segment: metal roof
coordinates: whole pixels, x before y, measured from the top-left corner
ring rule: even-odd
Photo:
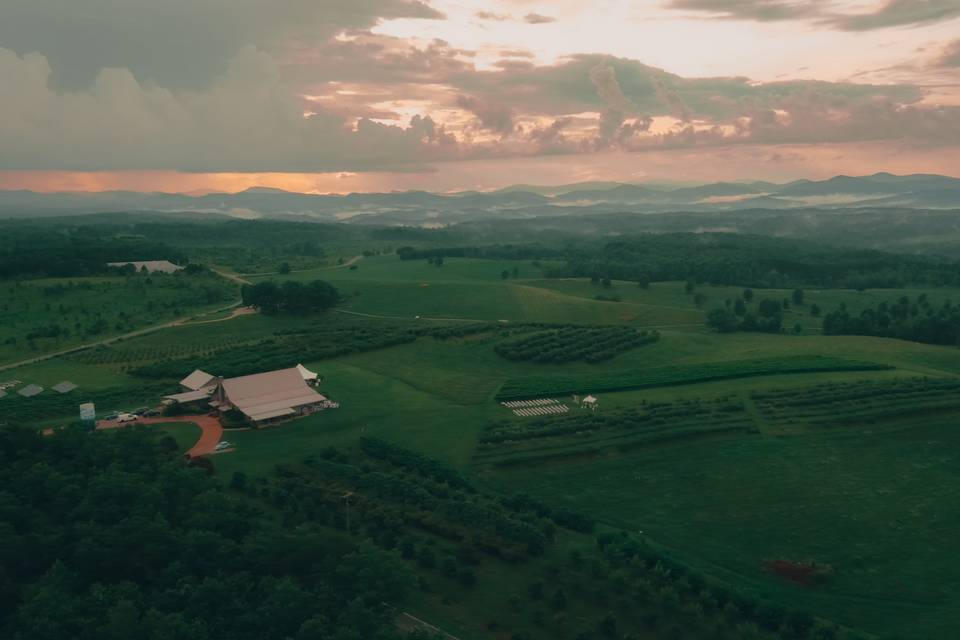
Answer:
[[[200,390],[190,391],[182,393],[164,396],[165,399],[169,399],[179,403],[186,403],[208,399],[211,395],[212,389],[198,389]]]
[[[321,402],[327,399],[308,386],[298,368],[293,368],[222,380],[221,387],[228,401],[253,420],[260,420],[295,413],[294,408]]]
[[[199,390],[211,382],[215,376],[198,369],[179,382],[182,386],[193,391]]]
[[[30,384],[17,391],[21,396],[28,397],[32,397],[42,392],[44,388],[38,385]]]
[[[107,266],[120,267],[130,264],[138,271],[144,268],[149,272],[174,273],[184,268],[166,260],[159,260],[157,261],[143,261],[111,262]]]
[[[61,394],[70,392],[79,386],[69,381],[64,381],[55,385],[51,388]]]

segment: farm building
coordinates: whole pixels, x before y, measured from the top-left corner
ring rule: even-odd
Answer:
[[[338,406],[313,389],[322,380],[319,375],[298,364],[292,368],[232,378],[221,378],[197,369],[179,383],[186,391],[164,397],[167,404],[195,405],[199,409],[208,405],[222,412],[237,410],[256,424],[264,424],[308,414]]]
[[[217,382],[216,376],[197,369],[184,379],[180,381],[180,385],[189,391],[197,391],[203,388],[215,386]]]
[[[151,273],[174,273],[184,268],[166,260],[159,260],[157,261],[142,261],[114,262],[108,263],[108,266],[115,267],[123,267],[127,265],[132,265],[137,272],[145,270]]]
[[[312,413],[334,406],[328,399],[309,386],[299,366],[293,368],[221,380],[214,391],[210,404],[221,411],[238,410],[255,423],[262,424]]]

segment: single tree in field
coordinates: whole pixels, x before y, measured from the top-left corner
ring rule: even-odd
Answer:
[[[818,304],[812,304],[810,308],[810,312],[811,316],[815,317],[819,317],[821,314],[821,310]]]
[[[708,312],[706,322],[708,326],[722,333],[733,332],[739,328],[739,322],[737,316],[726,308],[716,308]]]
[[[291,268],[288,262],[283,262],[279,265],[278,272],[282,275],[286,275],[291,273]]]
[[[762,299],[758,305],[758,311],[761,316],[768,318],[772,317],[781,311],[781,303],[777,301],[768,299]]]
[[[609,289],[612,287],[612,283],[610,279],[605,277],[602,281],[602,285],[604,289]]]
[[[637,283],[639,288],[648,289],[650,285],[650,281],[649,277],[645,274],[641,274],[638,278]]]
[[[508,270],[504,269],[501,273],[501,277],[505,280],[509,278],[510,274]]]
[[[754,293],[752,289],[746,288],[743,292],[742,297],[745,302],[751,302],[754,298]]]
[[[799,306],[804,303],[805,293],[803,289],[797,288],[792,292],[792,301],[794,305]]]
[[[734,303],[734,308],[733,306],[734,313],[738,316],[744,316],[746,312],[746,306],[742,298],[737,298]]]

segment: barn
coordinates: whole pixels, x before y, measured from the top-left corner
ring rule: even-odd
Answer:
[[[220,380],[211,397],[210,404],[222,412],[236,410],[258,425],[267,424],[313,413],[337,406],[309,385],[304,374],[298,366],[292,368]]]

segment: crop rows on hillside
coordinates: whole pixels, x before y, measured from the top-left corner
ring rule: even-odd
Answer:
[[[474,460],[479,463],[501,463],[572,455],[610,448],[623,449],[660,442],[726,433],[755,431],[755,426],[741,401],[735,398],[724,397],[714,400],[691,399],[673,402],[646,403],[636,408],[597,412],[582,410],[560,416],[528,421],[505,421],[492,424],[480,435],[480,450]]]
[[[509,400],[574,393],[599,393],[664,386],[670,386],[749,377],[804,373],[848,371],[865,371],[891,369],[888,365],[824,356],[790,356],[778,358],[760,358],[676,366],[669,366],[596,375],[528,377],[508,379],[497,394],[497,400]]]
[[[960,410],[960,378],[936,378],[917,377],[890,381],[865,381],[823,384],[805,388],[753,393],[752,398],[766,418],[782,423],[801,423],[818,426],[869,421],[921,412]]]
[[[655,331],[638,330],[628,327],[608,327],[594,328],[570,327],[562,329],[540,333],[515,341],[505,343],[497,346],[496,351],[500,356],[513,361],[531,361],[535,363],[561,363],[577,361],[592,363],[608,360],[621,353],[640,346],[658,341],[661,335]]]

